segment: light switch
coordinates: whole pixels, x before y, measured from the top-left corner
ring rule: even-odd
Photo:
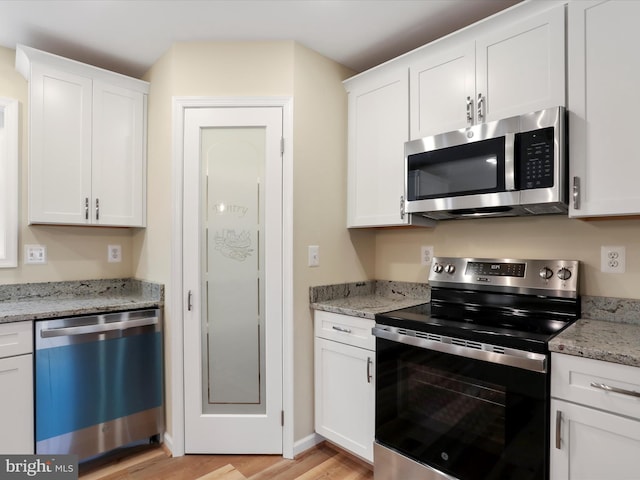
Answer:
[[[311,245],[309,246],[308,247],[308,266],[313,267],[319,266],[319,246],[315,245]]]

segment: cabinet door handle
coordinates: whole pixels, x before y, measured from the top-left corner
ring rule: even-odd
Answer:
[[[555,448],[557,449],[561,449],[561,433],[562,417],[562,413],[559,409],[556,412],[556,422],[555,443]]]
[[[89,218],[89,198],[87,197],[85,197],[85,220],[88,220]]]
[[[572,192],[573,208],[577,210],[578,209],[580,208],[580,177],[574,176],[573,179]]]
[[[371,367],[373,362],[371,357],[367,357],[367,383],[371,383],[372,378]]]
[[[484,120],[485,115],[484,114],[484,107],[485,99],[481,93],[478,94],[477,107],[477,115],[478,123],[482,123]]]
[[[97,222],[99,219],[99,200],[100,199],[96,198],[95,206],[96,220]]]
[[[592,387],[607,391],[608,392],[612,392],[630,396],[640,398],[640,392],[624,389],[619,388],[600,383],[592,382],[590,383],[591,387]]]
[[[401,220],[404,219],[405,211],[405,203],[404,196],[401,196],[400,199],[400,216]]]
[[[332,326],[333,329],[339,331],[339,332],[348,333],[352,333],[352,330],[348,328],[337,326],[333,325],[335,326]]]
[[[187,307],[188,311],[191,311],[192,309],[192,291],[190,290],[188,291],[187,300]]]
[[[467,124],[472,126],[473,122],[473,100],[471,96],[467,96],[466,101],[466,110]]]

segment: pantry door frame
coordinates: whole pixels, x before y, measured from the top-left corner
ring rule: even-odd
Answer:
[[[172,217],[171,275],[170,306],[171,336],[169,346],[171,353],[171,362],[170,366],[172,389],[169,393],[172,407],[171,435],[165,434],[165,442],[174,456],[185,455],[184,388],[184,373],[183,314],[185,301],[183,287],[183,195],[184,155],[184,120],[185,110],[190,108],[241,107],[281,107],[283,115],[283,155],[282,159],[283,229],[283,316],[282,320],[283,370],[282,374],[283,386],[283,458],[294,458],[294,431],[293,427],[294,413],[293,328],[293,143],[293,97],[198,97],[173,97],[173,108]]]

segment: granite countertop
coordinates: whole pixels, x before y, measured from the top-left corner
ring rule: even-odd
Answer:
[[[590,319],[580,319],[558,335],[550,342],[549,349],[554,352],[594,359],[626,365],[640,367],[640,324],[616,322]]]
[[[627,365],[640,367],[640,300],[589,296],[583,296],[581,300],[582,318],[555,337],[549,344],[550,351]],[[418,283],[383,281],[374,281],[322,286],[310,288],[310,305],[313,309],[366,318],[375,319],[375,314],[417,305],[430,301],[430,290],[428,284]]]
[[[378,280],[373,281],[310,287],[310,305],[312,309],[371,319],[375,319],[375,314],[413,306],[429,302],[430,298],[430,291],[427,284],[417,283],[385,281]]]
[[[138,309],[163,307],[164,301],[164,287],[159,284],[133,279],[108,279],[106,280],[96,280],[0,285],[0,323],[55,318]]]

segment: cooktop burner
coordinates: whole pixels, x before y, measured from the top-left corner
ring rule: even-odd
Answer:
[[[448,258],[434,258],[429,280],[431,288],[431,302],[416,306],[376,315],[376,323],[416,332],[429,333],[535,352],[547,353],[549,340],[576,320],[580,314],[580,299],[577,293],[578,285],[578,261]]]

